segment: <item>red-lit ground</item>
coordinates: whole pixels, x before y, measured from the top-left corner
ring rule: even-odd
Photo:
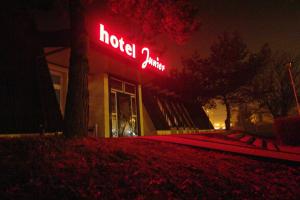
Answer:
[[[104,139],[98,140],[90,138],[65,141],[59,138],[37,139],[30,138],[26,139],[0,139],[0,199],[289,199],[300,199],[300,166],[272,161],[256,160],[252,158],[226,153],[205,150],[180,145],[137,139],[124,138],[118,139]]]

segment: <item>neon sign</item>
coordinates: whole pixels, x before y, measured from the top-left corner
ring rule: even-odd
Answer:
[[[99,35],[99,40],[107,45],[111,46],[115,49],[119,49],[121,53],[122,53],[131,58],[136,59],[137,59],[137,49],[136,45],[132,43],[133,44],[124,41],[123,37],[118,38],[117,36],[112,34],[110,35],[108,31],[105,28],[103,24],[100,24]],[[164,71],[166,69],[165,65],[160,62],[158,57],[155,59],[150,56],[150,52],[149,48],[145,47],[143,47],[140,52],[141,54],[140,53],[141,56],[145,55],[146,56],[144,60],[141,65],[142,70],[148,67],[146,66],[150,66],[160,71]]]

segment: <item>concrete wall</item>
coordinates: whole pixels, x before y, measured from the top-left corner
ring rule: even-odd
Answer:
[[[105,97],[108,98],[105,94],[105,80],[107,77],[107,75],[103,73],[101,74],[89,75],[89,109],[90,107],[89,116],[89,127],[93,127],[97,124],[98,129],[97,132],[99,137],[104,137],[110,134],[107,131],[107,120],[109,119],[105,119],[105,115],[108,109],[105,105],[105,100],[104,102]]]
[[[143,114],[142,118],[143,116],[144,128],[144,135],[147,136],[152,135],[156,135],[156,130],[150,117],[147,110],[143,104],[142,106],[143,110]]]

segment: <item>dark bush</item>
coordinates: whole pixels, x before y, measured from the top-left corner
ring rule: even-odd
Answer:
[[[278,118],[274,120],[274,128],[275,134],[280,143],[288,145],[300,145],[300,116],[291,116],[293,117],[288,117]]]

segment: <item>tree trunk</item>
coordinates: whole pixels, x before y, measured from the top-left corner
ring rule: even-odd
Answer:
[[[226,130],[230,130],[231,126],[231,111],[230,102],[229,104],[228,100],[226,96],[223,97],[224,104],[226,108],[226,113],[225,126]]]
[[[88,46],[88,35],[86,30],[85,17],[85,7],[82,0],[73,0],[69,2],[70,15],[71,29],[71,51],[70,58],[69,77],[67,99],[66,104],[64,133],[66,137],[81,136],[87,135],[88,131],[89,102],[88,85],[88,72],[89,70],[87,54]]]

